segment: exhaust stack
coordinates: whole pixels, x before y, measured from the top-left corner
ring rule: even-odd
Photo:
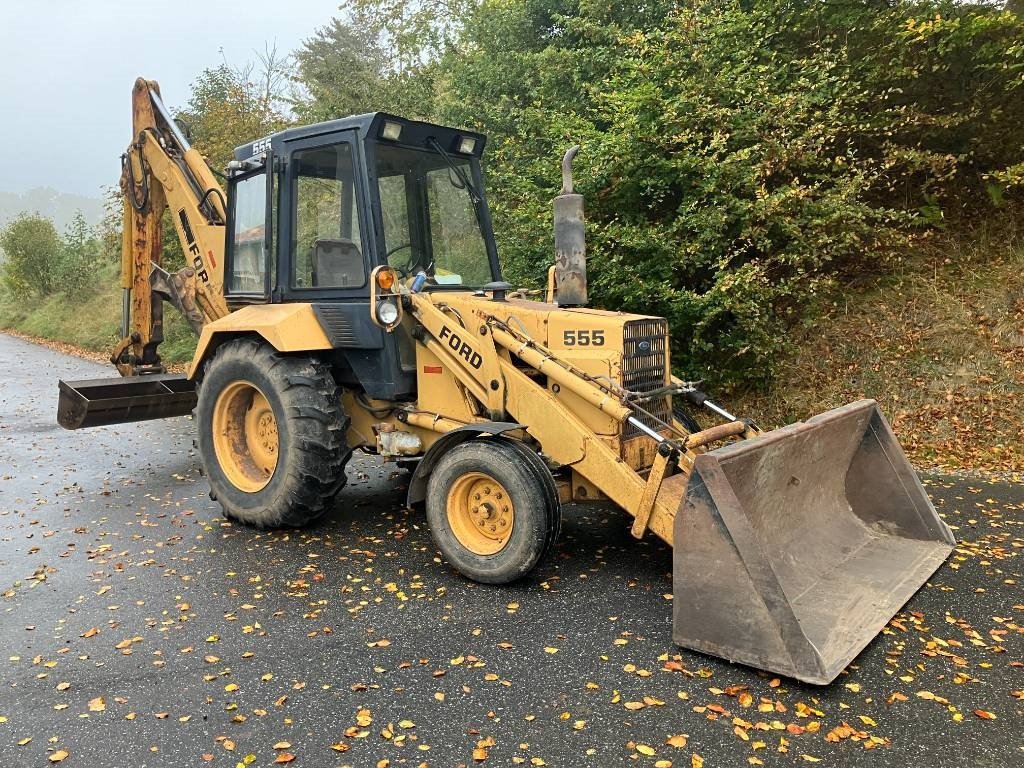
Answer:
[[[556,257],[554,271],[556,304],[561,307],[583,306],[587,304],[587,275],[585,245],[583,196],[573,192],[572,162],[580,147],[575,145],[565,153],[562,163],[562,188],[559,195],[554,198],[554,216]]]

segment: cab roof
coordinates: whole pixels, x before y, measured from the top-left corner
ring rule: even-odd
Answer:
[[[356,130],[360,138],[413,147],[426,147],[428,138],[434,138],[448,151],[453,151],[462,137],[472,137],[476,140],[472,156],[480,157],[487,139],[481,133],[412,120],[382,112],[373,112],[302,126],[293,127],[239,146],[234,151],[234,159],[244,161],[260,156],[270,148],[276,153],[282,150],[284,143],[347,130]],[[397,140],[386,139],[382,135],[385,123],[397,123],[401,125],[401,132]]]

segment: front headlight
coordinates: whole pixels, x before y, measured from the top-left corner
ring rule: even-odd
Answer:
[[[385,326],[389,326],[393,324],[398,320],[399,312],[397,305],[391,301],[387,300],[381,300],[376,307],[376,315],[379,322]]]

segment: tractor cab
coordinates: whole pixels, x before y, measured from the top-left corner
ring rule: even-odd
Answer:
[[[479,134],[373,113],[287,130],[239,147],[229,168],[228,221],[224,292],[230,304],[370,300],[369,276],[375,267],[388,264],[403,277],[425,272],[430,289],[478,287],[501,278],[479,163],[485,138]]]
[[[224,295],[231,308],[254,303],[310,303],[335,349],[344,349],[343,363],[356,383],[375,399],[412,398],[416,389],[414,345],[407,332],[386,333],[371,311],[371,275],[376,267],[391,266],[403,281],[423,273],[424,290],[454,290],[478,288],[501,279],[491,222],[484,194],[480,160],[486,137],[479,134],[383,114],[373,113],[283,131],[237,148],[230,164],[224,282]]]

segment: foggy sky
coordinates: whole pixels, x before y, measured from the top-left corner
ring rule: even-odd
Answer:
[[[242,66],[275,40],[279,52],[288,53],[336,14],[339,0],[173,0],[169,2],[97,0],[0,0],[0,191],[17,192],[44,185],[63,192],[101,196],[101,186],[115,184],[119,175],[119,156],[131,140],[130,93],[136,76],[159,81],[164,99],[172,109],[188,102],[190,84],[203,69],[221,64],[221,47],[230,65]]]

